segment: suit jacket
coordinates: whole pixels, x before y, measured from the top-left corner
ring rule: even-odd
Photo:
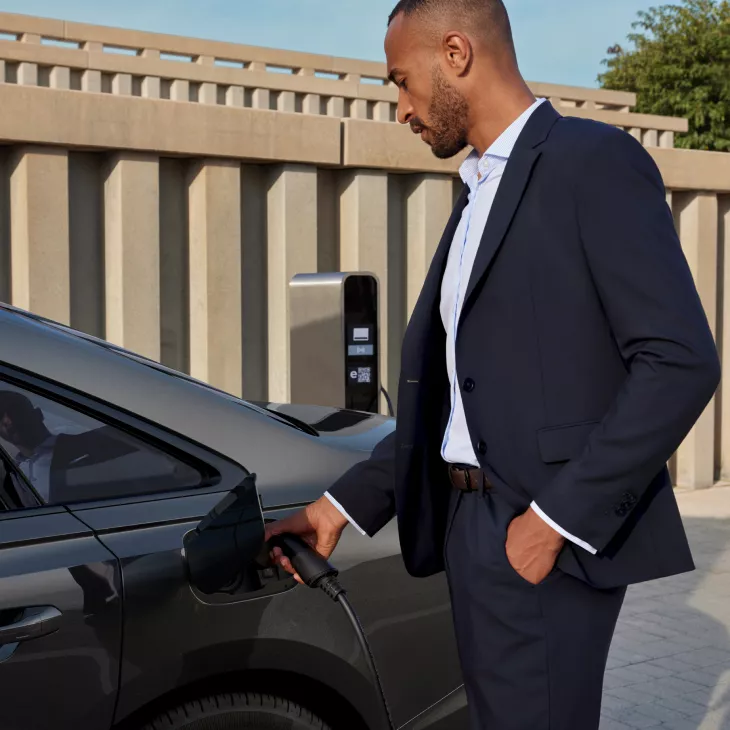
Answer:
[[[660,173],[647,151],[631,135],[597,122],[560,116],[550,104],[543,102],[527,123],[508,162],[480,245],[464,303],[456,341],[457,371],[462,383],[469,377],[476,385],[462,391],[466,420],[480,464],[501,494],[523,512],[533,499],[552,520],[599,551],[595,556],[568,541],[559,558],[557,567],[600,588],[625,585],[687,571],[694,568],[666,465],[715,392],[721,374],[716,347],[676,232]],[[411,575],[426,576],[441,571],[450,487],[440,450],[450,406],[445,359],[445,334],[439,311],[441,282],[449,248],[469,194],[465,187],[443,235],[404,337],[396,430],[375,449],[370,459],[353,468],[329,490],[356,522],[372,536],[397,513],[403,557]]]

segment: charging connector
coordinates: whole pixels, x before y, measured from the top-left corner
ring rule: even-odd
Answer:
[[[278,547],[289,560],[304,584],[311,588],[320,589],[332,600],[340,604],[351,622],[370,672],[379,693],[386,712],[390,720],[388,707],[377,668],[361,623],[347,597],[346,592],[338,580],[339,571],[300,538],[288,533],[271,538],[270,547]]]

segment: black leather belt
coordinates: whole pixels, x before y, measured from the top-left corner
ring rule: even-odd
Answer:
[[[453,488],[465,492],[473,492],[478,490],[481,484],[484,489],[491,489],[493,485],[485,474],[481,469],[465,465],[449,464],[448,467],[449,479]]]

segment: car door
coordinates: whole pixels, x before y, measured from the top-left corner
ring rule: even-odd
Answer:
[[[96,538],[91,529],[61,506],[43,506],[3,450],[0,456],[0,633],[0,726],[5,730],[107,730],[111,726],[118,689],[121,633],[121,582],[118,561]]]
[[[52,595],[28,591],[22,606],[48,608],[39,618],[40,631],[66,625],[57,613],[73,612],[62,577],[46,573],[60,562],[67,571],[107,612],[115,606],[114,665],[110,675],[103,651],[94,653],[96,680],[113,691],[104,717],[93,722],[83,713],[89,703],[83,685],[75,685],[68,675],[65,684],[50,676],[40,692],[36,683],[41,671],[12,674],[14,691],[24,688],[22,703],[44,708],[49,692],[66,705],[47,718],[54,728],[106,729],[185,682],[184,669],[199,637],[206,647],[212,637],[200,628],[201,602],[191,591],[189,554],[194,544],[185,537],[196,532],[202,518],[234,491],[242,504],[234,540],[248,559],[208,561],[200,582],[207,586],[230,567],[230,579],[239,581],[236,590],[264,596],[291,588],[289,576],[270,575],[270,569],[247,565],[264,550],[264,523],[254,479],[242,466],[137,417],[62,386],[0,367],[0,443],[33,500],[46,505],[28,514],[26,532],[35,552],[17,557],[29,565],[40,550],[32,541],[49,540],[46,551],[57,563],[31,563],[50,578],[50,583],[37,583]],[[5,727],[5,712],[0,708],[0,729],[7,730],[41,730],[46,726],[18,714],[18,724]],[[71,643],[65,646],[65,655],[72,658],[85,646],[80,627],[69,624]],[[81,618],[96,627],[105,640],[109,638],[108,624],[89,622],[87,614],[96,614],[94,602],[81,605]],[[252,604],[250,611],[239,611],[238,617],[255,635],[260,609]],[[70,535],[69,556],[59,548],[55,532]],[[218,640],[225,641],[229,628],[219,622],[214,627]],[[15,544],[21,531],[19,527],[0,536]],[[32,531],[31,517],[37,512],[47,518]],[[96,585],[109,580],[113,571],[113,592]],[[3,594],[4,605],[14,609],[19,603]],[[71,562],[80,553],[89,564],[84,566]],[[25,618],[7,613],[8,624]],[[123,585],[123,621],[120,606]]]

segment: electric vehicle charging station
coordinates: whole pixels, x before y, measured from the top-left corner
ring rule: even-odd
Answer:
[[[378,413],[381,389],[379,327],[379,281],[372,273],[333,273],[300,274],[293,277],[289,285],[291,402],[297,404],[319,405]]]

